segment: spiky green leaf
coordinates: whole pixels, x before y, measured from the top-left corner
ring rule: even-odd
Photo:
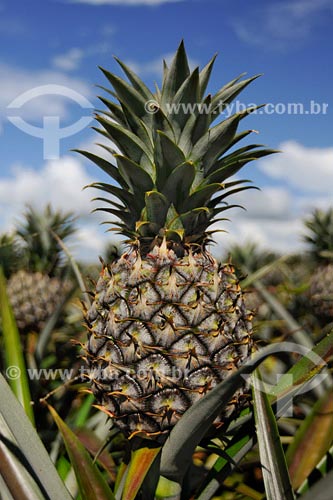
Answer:
[[[177,123],[181,130],[187,120],[189,116],[194,113],[198,113],[198,106],[197,106],[199,98],[199,70],[197,67],[188,77],[183,83],[175,95],[172,104],[174,105],[173,118]]]
[[[171,203],[173,203],[178,211],[183,204],[184,200],[188,199],[190,194],[192,184],[194,180],[196,171],[194,165],[191,163],[184,163],[174,169],[169,176],[163,188],[162,192]]]
[[[81,493],[82,498],[88,498],[92,500],[112,500],[115,498],[104,477],[78,438],[61,418],[52,406],[48,405],[49,410],[63,438],[69,458],[73,467],[78,484],[80,495]]]
[[[217,110],[221,112],[240,94],[243,89],[256,79],[262,75],[259,74],[244,80],[238,82],[239,78],[236,79],[235,83],[231,82],[220,89],[212,98],[212,108],[213,112]]]
[[[124,178],[126,182],[135,196],[144,196],[144,193],[153,189],[154,183],[150,175],[139,165],[126,156],[119,155],[115,155],[120,175]]]
[[[147,213],[147,220],[156,223],[159,227],[163,227],[165,223],[169,206],[170,204],[168,200],[163,194],[156,191],[150,191],[145,194],[145,202]]]
[[[161,448],[152,441],[150,442],[147,441],[141,444],[140,448],[132,451],[130,463],[126,471],[126,477],[124,483],[124,488],[122,492],[121,500],[135,500],[138,493],[153,463],[157,458],[160,452]]]
[[[215,419],[236,391],[244,382],[244,378],[256,368],[268,356],[276,353],[276,345],[264,349],[235,372],[205,395],[205,397],[196,402],[187,410],[179,421],[172,430],[162,449],[161,464],[161,474],[167,478],[181,483],[181,481],[192,459],[192,455],[195,448],[199,443]]]
[[[190,157],[195,162],[201,162],[204,172],[208,172],[211,166],[221,154],[222,155],[235,135],[241,116],[240,114],[236,114],[220,123],[206,132],[197,142],[192,149]]]
[[[55,467],[51,461],[49,455],[21,405],[0,372],[0,413],[10,431],[15,438],[15,442],[24,458],[24,462],[29,465],[31,473],[40,487],[44,498],[51,498],[55,500],[72,500],[72,499],[59,476]]]
[[[146,100],[153,99],[154,99],[154,95],[152,93],[140,78],[123,62],[119,59],[119,58],[115,57],[114,58],[123,70],[126,75],[132,84],[135,90],[141,94]]]
[[[107,70],[100,67],[101,70],[112,85],[116,92],[117,98],[126,108],[132,110],[133,113],[140,118],[146,115],[145,102],[146,104],[146,98],[139,93],[133,86],[129,84],[124,80],[114,74],[111,73]]]
[[[162,131],[158,131],[156,137],[155,156],[156,178],[156,187],[161,190],[173,169],[185,162],[185,157],[183,152],[172,139]]]
[[[142,156],[145,155],[148,160],[152,159],[152,152],[148,148],[146,144],[132,132],[117,124],[100,116],[95,119],[104,127],[106,133],[106,137],[110,139],[117,145],[123,155],[130,157],[130,158],[137,163],[140,163]],[[97,131],[101,133],[101,130],[97,129]]]
[[[112,164],[108,161],[101,157],[89,152],[77,149],[72,150],[77,152],[90,160],[98,166],[114,180],[121,186],[125,189],[127,189],[128,185],[120,174],[116,166]]]
[[[328,450],[333,440],[333,395],[330,388],[315,404],[298,429],[291,444],[289,445],[286,456],[294,489],[298,489]]]
[[[22,405],[27,415],[34,425],[34,414],[31,403],[31,398],[25,362],[23,354],[21,340],[11,305],[7,295],[6,286],[6,281],[3,274],[2,268],[0,266],[0,316],[2,324],[2,339],[4,351],[6,373],[8,373],[10,385],[15,395]]]
[[[171,103],[173,98],[177,91],[189,75],[190,71],[184,43],[182,40],[170,65],[165,74],[165,77],[163,81],[162,91],[162,95],[163,103]]]
[[[259,370],[256,370],[253,380],[253,388],[254,410],[257,433],[260,458],[267,499],[268,500],[293,500],[294,496],[290,480],[284,453],[279,434],[276,420],[267,395],[262,386],[262,382]]]
[[[223,188],[222,184],[216,183],[215,184],[211,184],[198,189],[191,194],[187,199],[184,199],[181,209],[182,212],[187,212],[192,210],[198,207],[205,207],[212,196],[214,194]]]
[[[199,94],[199,98],[201,101],[203,97],[207,87],[211,74],[217,55],[216,53],[212,58],[200,72],[199,77],[200,90]]]

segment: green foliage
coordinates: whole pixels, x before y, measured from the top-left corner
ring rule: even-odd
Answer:
[[[10,372],[14,371],[10,379],[10,384],[13,391],[17,398],[25,409],[26,412],[32,423],[34,423],[34,416],[30,401],[31,399],[26,370],[26,366],[23,354],[18,330],[10,303],[7,296],[6,289],[6,283],[0,266],[0,317],[2,321],[2,336],[4,348],[5,360],[4,369]]]
[[[325,211],[318,209],[314,210],[310,217],[305,219],[304,223],[308,231],[308,234],[304,236],[304,240],[308,243],[313,259],[317,262],[321,263],[332,262],[333,260],[333,208],[330,208]]]
[[[256,370],[253,380],[253,387],[254,411],[260,459],[265,487],[267,500],[292,500],[294,498],[286,461],[281,442],[277,423],[266,392],[262,388],[262,379],[259,370]]]
[[[73,221],[73,215],[70,213],[62,213],[59,211],[54,211],[49,204],[42,213],[30,206],[23,215],[23,219],[17,228],[16,232],[19,238],[24,254],[23,266],[32,272],[41,272],[53,276],[58,272],[63,263],[63,252],[54,236],[55,233],[61,240],[64,240],[76,231]]]
[[[245,273],[253,273],[270,264],[279,258],[278,254],[274,253],[273,251],[260,249],[256,243],[249,241],[242,245],[235,244],[231,246],[228,253],[231,259],[232,264],[242,272]]]
[[[0,373],[0,411],[1,417],[5,422],[13,437],[14,441],[7,443],[7,448],[17,450],[13,453],[29,474],[29,476],[14,476],[17,470],[13,469],[6,474],[6,462],[0,461],[0,473],[5,480],[8,488],[12,493],[15,499],[15,494],[16,482],[19,481],[23,490],[30,491],[31,496],[26,496],[26,498],[36,498],[36,493],[39,498],[50,498],[56,500],[69,500],[71,497],[60,479],[54,466],[51,461],[49,456],[38,435],[25,413],[23,408],[14,395],[3,376]],[[6,444],[2,431],[0,435],[1,441]],[[34,480],[36,484],[30,481]]]
[[[333,441],[333,395],[330,388],[315,404],[300,426],[293,441],[287,449],[286,458],[293,477],[293,486],[296,491],[307,478],[311,472],[317,465],[321,458],[327,454],[329,446]]]
[[[89,454],[75,434],[68,427],[53,408],[48,406],[54,420],[56,423],[63,438],[70,461],[76,476],[80,493],[82,498],[88,498],[92,500],[113,500],[114,498],[112,492],[108,486],[107,482],[100,471],[94,464]]]
[[[209,422],[242,381],[242,373],[250,373],[265,356],[264,351],[256,360],[252,361],[192,407],[175,427],[163,448],[159,459],[160,451],[158,447],[151,448],[147,442],[119,440],[119,433],[111,432],[109,445],[111,456],[119,465],[129,463],[123,448],[133,447],[131,465],[120,467],[123,472],[119,477],[115,498],[124,500],[137,498],[153,499],[157,487],[157,498],[179,498],[180,487],[186,499],[191,495],[200,500],[208,500],[215,496],[222,498],[222,491],[228,491],[233,499],[241,492],[251,498],[262,498],[260,491],[249,487],[249,473],[236,474],[235,467],[240,463],[246,464],[247,456],[255,450],[254,445],[257,438],[262,446],[265,442],[265,457],[272,457],[268,461],[260,454],[262,465],[276,477],[283,460],[281,453],[285,454],[287,449],[284,443],[284,426],[279,428],[279,434],[275,434],[280,421],[266,403],[261,393],[256,394],[253,404],[260,428],[256,434],[253,422],[252,409],[246,410],[241,417],[227,428],[212,435],[207,434],[210,428]],[[11,488],[11,478],[16,478],[29,492],[30,498],[41,498],[47,493],[53,499],[61,492],[62,498],[66,498],[67,493],[63,493],[63,486],[55,486],[60,479],[49,467],[37,441],[37,434],[31,432],[27,419],[13,402],[13,394],[9,393],[3,379],[1,387],[1,414],[25,457],[26,462],[30,464],[28,469],[20,462],[9,462],[6,439],[2,437],[1,450],[5,452],[2,463],[11,463],[6,481]],[[79,488],[90,488],[90,495],[94,495],[102,487],[107,499],[112,497],[110,487],[105,485],[105,481],[109,482],[113,491],[115,486],[115,476],[107,473],[97,463],[93,464],[73,433],[78,425],[84,428],[98,416],[90,409],[91,397],[83,405],[82,396],[74,394],[72,410],[67,413],[66,421],[53,414],[61,429],[67,445],[68,454],[63,447],[59,449],[59,468],[62,472],[62,480],[68,482],[72,466],[76,474]],[[296,487],[296,477],[306,477],[315,467],[321,455],[324,460],[331,439],[320,423],[324,412],[329,419],[329,408],[318,401],[300,427],[296,420],[288,442],[292,439],[287,456],[291,464],[308,443],[313,444],[314,436],[326,445],[322,449],[316,446],[316,454],[301,453],[307,457],[306,464],[299,462],[296,468],[290,465],[291,481]],[[330,359],[333,333],[324,338],[312,351],[317,358],[305,356],[296,363],[292,363],[286,374],[270,392],[268,404],[273,404],[276,399],[288,401],[303,385],[313,379]],[[204,453],[207,470],[203,475],[192,469],[192,453]],[[46,473],[37,479],[33,472],[38,466],[41,456]],[[22,437],[28,434],[31,440],[28,445],[23,445]],[[268,351],[275,354],[278,350],[278,345],[274,344]],[[319,465],[323,475],[330,469],[325,466]],[[314,362],[319,357],[323,360],[322,365]],[[55,398],[54,403],[58,407],[61,399]],[[98,486],[94,481],[103,481],[104,486]],[[303,437],[311,431],[311,440]],[[17,419],[13,418],[12,411],[16,411]],[[38,419],[38,433],[42,430]],[[270,440],[264,440],[263,435],[268,435]],[[280,458],[274,458],[277,449]],[[61,466],[64,459],[67,463],[66,467]],[[5,351],[11,352],[8,343]],[[76,497],[71,487],[71,496]],[[303,404],[308,404],[306,397]],[[25,368],[21,365],[23,373]]]
[[[126,458],[116,489],[115,498],[119,500],[133,500],[141,498],[139,492],[143,491],[145,500],[153,499],[156,486],[157,490],[157,498],[179,498],[180,489],[194,493],[193,487],[199,493],[194,497],[203,500],[208,500],[224,487],[229,488],[232,483],[232,470],[253,448],[255,441],[255,433],[250,410],[245,411],[239,420],[214,436],[203,439],[215,414],[242,382],[243,375],[251,373],[264,359],[278,350],[278,345],[263,351],[234,374],[191,407],[175,427],[162,449],[161,464],[157,458],[162,448],[150,441],[142,441],[136,438],[129,443],[132,448],[129,464]],[[264,447],[260,455],[267,474],[267,498],[293,498],[291,491],[286,497],[286,486],[277,481],[278,472],[287,479],[283,448],[277,429],[277,420],[270,405],[274,398],[283,398],[306,380],[313,378],[320,368],[312,360],[312,370],[306,356],[292,368],[293,378],[287,377],[278,384],[269,400],[265,394],[255,389],[254,408],[258,427],[257,434],[259,448]],[[63,486],[55,486],[60,480],[49,466],[36,433],[30,430],[28,420],[17,406],[5,382],[1,379],[0,395],[2,415],[30,465],[26,472],[19,471],[15,465],[11,473],[27,488],[31,488],[31,498],[37,498],[40,490],[51,498],[58,498],[58,494],[63,491]],[[53,408],[49,408],[63,436],[70,462],[75,472],[81,494],[84,498],[113,498],[106,476],[92,460],[74,433]],[[194,472],[187,473],[191,468],[191,457],[198,444],[206,455],[219,455],[213,468],[209,467],[210,472],[194,487]],[[329,359],[332,333],[330,337],[324,339],[314,352],[323,359]],[[261,498],[260,493],[249,487],[244,483],[235,481],[236,490],[248,494],[252,498]],[[78,412],[76,422],[86,426],[89,421],[88,403]],[[33,472],[42,458],[44,473],[35,485]],[[298,432],[297,446],[304,446]],[[116,441],[117,434],[111,433],[111,443]],[[17,418],[11,417],[12,408],[16,411]],[[22,439],[26,440],[27,431],[30,442],[23,444]],[[307,419],[311,426],[314,420]],[[9,487],[11,482],[6,475]],[[157,486],[158,480],[162,473],[162,477]],[[319,418],[315,410],[314,417]]]
[[[2,268],[5,278],[9,278],[12,273],[19,267],[22,256],[22,251],[16,239],[14,234],[2,234],[0,237],[0,267]]]

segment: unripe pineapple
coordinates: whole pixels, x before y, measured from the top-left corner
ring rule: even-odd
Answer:
[[[328,264],[319,268],[313,273],[310,283],[310,289],[309,289],[311,305],[315,313],[320,317],[333,321],[333,264]]]
[[[9,281],[7,288],[17,325],[20,331],[24,332],[33,330],[38,332],[42,329],[46,322],[56,309],[62,296],[69,292],[70,288],[70,284],[61,280],[57,277],[52,278],[45,274],[28,272],[22,269],[15,273]]]
[[[89,336],[85,356],[91,370],[92,389],[102,409],[114,419],[114,423],[128,436],[139,434],[165,437],[192,403],[202,397],[248,358],[251,351],[251,315],[245,308],[241,290],[231,265],[219,265],[206,248],[214,231],[208,229],[229,206],[224,202],[227,196],[248,186],[238,187],[245,181],[227,180],[248,162],[272,152],[252,144],[230,152],[231,147],[252,131],[237,133],[238,124],[251,110],[238,113],[214,126],[210,125],[223,110],[255,77],[242,81],[238,78],[224,86],[216,95],[203,97],[215,58],[200,72],[198,68],[190,71],[182,42],[169,68],[165,65],[162,88],[153,94],[139,78],[123,63],[117,60],[129,79],[129,83],[103,69],[113,88],[112,94],[119,103],[100,98],[109,109],[104,115],[97,115],[97,120],[103,128],[97,130],[110,140],[110,159],[101,158],[91,153],[81,152],[111,176],[111,183],[94,183],[94,187],[108,193],[109,198],[97,198],[110,205],[101,209],[117,217],[115,224],[127,239],[128,249],[120,258],[103,267],[94,295],[93,304],[86,314]],[[244,396],[240,390],[217,421],[221,422],[242,405]],[[116,144],[120,153],[113,152],[112,143]]]
[[[19,330],[23,333],[34,331],[39,332],[56,309],[64,296],[69,293],[72,286],[70,282],[61,276],[63,270],[62,251],[54,237],[55,233],[60,239],[64,239],[75,231],[71,214],[63,214],[53,210],[48,205],[44,212],[39,213],[30,206],[24,215],[24,220],[17,230],[16,244],[20,244],[20,252],[21,258],[17,266],[16,272],[12,273],[8,281],[8,294]]]
[[[315,264],[315,268],[310,279],[309,296],[310,304],[316,316],[325,322],[329,321],[333,321],[333,207],[325,211],[316,209],[311,216],[305,220],[305,225],[309,232],[305,239],[310,245],[312,258]]]

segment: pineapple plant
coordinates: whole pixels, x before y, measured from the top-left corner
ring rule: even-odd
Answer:
[[[54,210],[49,206],[42,212],[38,212],[30,206],[25,213],[23,222],[17,227],[15,242],[20,248],[21,258],[16,267],[16,271],[11,274],[8,281],[8,293],[19,330],[23,333],[33,330],[39,332],[43,327],[58,305],[61,296],[68,293],[71,287],[69,280],[63,279],[66,268],[63,259],[63,252],[53,235],[53,233],[63,240],[75,231],[71,214],[63,214]]]
[[[278,258],[277,254],[267,250],[259,249],[255,243],[249,241],[242,245],[235,244],[230,247],[228,254],[236,270],[241,278],[263,269],[271,264]],[[255,288],[253,286],[246,290],[246,294],[244,294],[244,298],[247,308],[255,312],[256,317],[261,319],[267,316],[269,309],[267,305]],[[276,268],[269,270],[259,279],[264,285],[270,289],[274,289],[282,280],[282,273]]]
[[[0,235],[0,266],[2,269],[5,277],[8,278],[15,270],[19,264],[22,257],[20,248],[14,234],[6,233]]]
[[[240,366],[250,355],[252,347],[252,315],[245,307],[241,288],[231,263],[219,264],[207,249],[215,230],[211,227],[230,206],[225,200],[238,191],[250,188],[241,180],[230,180],[246,163],[274,152],[255,144],[235,149],[237,142],[251,134],[251,129],[237,133],[239,122],[257,108],[247,109],[213,125],[216,119],[230,103],[256,76],[243,80],[239,77],[228,83],[214,95],[205,94],[215,57],[201,70],[190,70],[185,49],[182,41],[169,67],[165,62],[162,87],[152,93],[136,74],[120,60],[116,59],[129,81],[102,69],[113,89],[107,91],[114,99],[100,98],[107,110],[95,116],[100,126],[96,131],[109,140],[109,145],[102,145],[110,155],[109,160],[89,152],[78,151],[96,164],[111,177],[111,183],[97,182],[91,185],[105,194],[95,199],[107,205],[97,208],[115,216],[112,227],[125,237],[126,250],[119,258],[103,266],[93,296],[92,306],[84,313],[89,332],[84,354],[90,369],[92,390],[102,410],[108,414],[127,437],[148,436],[163,440],[189,407]],[[244,390],[236,394],[215,424],[220,425],[241,408],[247,398]]]
[[[103,416],[91,412],[91,396],[81,391],[71,405],[62,397],[61,416],[53,405],[60,395],[53,389],[40,402],[46,405],[59,432],[57,439],[44,448],[40,425],[34,426],[28,416],[40,414],[38,405],[32,405],[25,382],[22,343],[13,339],[5,282],[0,272],[0,315],[4,320],[1,335],[6,372],[13,362],[22,365],[21,376],[12,385],[0,373],[0,398],[1,440],[0,481],[5,497],[17,498],[19,490],[27,498],[75,498],[132,500],[198,498],[204,499],[241,498],[293,499],[326,498],[332,482],[332,387],[321,378],[318,400],[314,390],[304,396],[300,390],[322,370],[325,359],[331,368],[333,331],[329,333],[310,351],[318,362],[309,365],[309,352],[294,361],[266,398],[253,383],[253,404],[235,423],[207,439],[207,428],[242,382],[243,375],[251,373],[266,359],[286,345],[277,344],[263,350],[237,371],[235,367],[247,359],[252,341],[251,317],[244,306],[242,292],[231,264],[218,264],[207,249],[214,228],[209,229],[219,212],[221,197],[214,205],[215,193],[200,193],[211,181],[215,163],[225,169],[223,183],[215,176],[217,198],[240,188],[229,179],[235,169],[269,151],[250,146],[251,157],[246,158],[244,149],[227,151],[243,134],[236,134],[222,147],[224,135],[219,136],[219,148],[212,152],[212,139],[217,131],[206,122],[208,147],[215,160],[206,168],[209,159],[196,144],[193,121],[179,129],[177,119],[161,101],[163,90],[155,96],[161,108],[157,126],[132,101],[146,89],[141,81],[123,65],[133,85],[115,80],[113,96],[118,96],[120,104],[110,103],[108,120],[98,117],[103,126],[111,124],[107,136],[117,144],[116,164],[85,153],[119,182],[97,186],[112,195],[107,211],[118,217],[117,226],[127,239],[128,248],[121,256],[111,251],[111,262],[103,265],[93,304],[86,314],[89,336],[86,355],[91,367],[97,369],[92,378],[93,388],[104,409],[128,435],[139,434],[168,437],[164,444],[151,440],[125,440],[115,429],[110,432]],[[170,68],[165,68],[165,80],[175,82],[170,99],[178,99],[187,79],[186,61],[182,44]],[[184,162],[195,167],[192,183],[184,174],[182,181],[188,190],[181,196],[166,188],[167,181]],[[297,385],[296,420],[289,416],[278,429],[275,403],[294,393]],[[133,159],[136,144],[142,146],[140,125],[150,134],[149,156]],[[140,181],[141,169],[150,168],[151,183],[146,191],[141,182],[132,184],[127,170],[134,167]],[[226,102],[242,87],[236,79],[219,93],[219,99]],[[157,182],[167,158],[174,161],[164,173],[164,182]],[[179,157],[168,153],[178,151],[184,151],[185,161],[178,163]],[[168,139],[168,146],[159,154],[163,133]],[[244,395],[238,394],[229,405],[239,403]],[[119,448],[123,442],[126,456],[120,459]],[[169,366],[177,368],[178,378],[168,371]],[[108,435],[109,451],[100,441]],[[187,134],[186,146],[179,140],[182,133]],[[180,186],[176,176],[168,185]],[[183,416],[183,410],[195,400],[193,405]],[[58,446],[60,433],[65,446]],[[123,167],[120,157],[132,167]],[[20,450],[19,456],[13,452],[13,446]],[[227,415],[223,413],[219,418],[223,422]],[[201,73],[200,91],[205,72]],[[214,386],[214,377],[221,382]],[[182,414],[180,421],[168,432]]]
[[[311,216],[305,220],[305,225],[309,233],[305,237],[305,241],[309,244],[311,257],[315,267],[310,279],[309,296],[311,307],[318,318],[325,322],[329,321],[333,321],[333,207],[325,211],[315,209]]]
[[[228,253],[234,266],[242,275],[256,272],[278,259],[278,254],[275,253],[269,250],[265,250],[258,247],[256,243],[247,240],[243,245],[233,244],[229,249]],[[265,273],[262,279],[263,282],[268,285],[277,285],[281,280],[281,273],[274,269]]]

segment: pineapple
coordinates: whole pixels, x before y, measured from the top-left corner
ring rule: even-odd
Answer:
[[[312,276],[310,282],[310,299],[311,305],[316,315],[323,319],[324,321],[328,320],[333,321],[333,263],[318,268]]]
[[[89,332],[85,356],[90,369],[92,389],[102,410],[112,417],[116,426],[128,437],[138,435],[165,438],[187,409],[243,363],[251,353],[251,313],[246,310],[238,281],[231,263],[219,265],[208,249],[214,230],[210,227],[229,206],[225,201],[229,195],[247,188],[241,180],[228,180],[248,162],[274,152],[256,145],[249,145],[237,150],[231,149],[252,130],[237,133],[238,122],[256,108],[238,113],[212,127],[213,122],[226,107],[256,76],[243,81],[240,77],[230,82],[214,95],[204,95],[215,57],[201,71],[197,68],[190,72],[185,47],[182,41],[169,67],[164,63],[163,86],[154,93],[122,62],[116,59],[130,82],[102,69],[114,89],[108,93],[119,102],[100,97],[108,109],[95,117],[102,128],[95,129],[111,142],[104,146],[110,156],[109,160],[86,151],[79,151],[95,163],[111,177],[111,183],[97,182],[91,185],[107,195],[96,199],[108,205],[98,208],[116,217],[114,228],[126,238],[127,250],[112,263],[104,265],[93,296],[93,302],[85,317]],[[241,407],[247,396],[239,391],[215,424],[220,425]]]
[[[33,330],[38,332],[41,331],[47,320],[57,308],[61,296],[69,291],[68,283],[64,284],[57,276],[52,278],[47,275],[40,272],[28,272],[21,269],[10,278],[8,285],[8,293],[18,328],[23,333]]]
[[[65,268],[63,261],[62,251],[54,237],[52,232],[64,239],[75,231],[71,219],[71,215],[53,211],[48,205],[44,212],[38,213],[30,206],[24,215],[25,220],[17,230],[16,244],[20,244],[21,259],[16,271],[12,273],[8,281],[8,293],[19,330],[23,333],[33,330],[39,332],[60,303],[60,298],[69,292],[71,288],[70,282],[61,278]]]
[[[326,211],[314,210],[313,214],[309,218],[305,220],[305,225],[309,232],[305,237],[305,241],[310,244],[312,259],[317,266],[311,276],[309,292],[310,303],[315,314],[324,322],[333,321],[333,207]]]

